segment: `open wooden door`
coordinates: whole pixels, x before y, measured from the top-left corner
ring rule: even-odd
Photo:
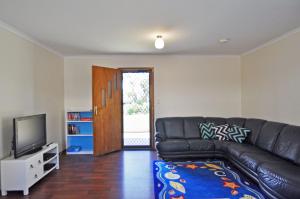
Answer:
[[[122,143],[121,140],[122,133],[121,128],[122,123],[121,118],[121,85],[120,70],[111,68],[102,67],[93,65],[92,72],[92,89],[93,109],[94,131],[94,155],[100,155],[108,153],[119,150],[121,150]]]

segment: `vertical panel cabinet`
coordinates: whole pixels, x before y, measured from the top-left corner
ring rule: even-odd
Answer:
[[[77,110],[73,109],[75,110],[70,110],[66,111],[65,117],[66,125],[65,123],[66,145],[66,153],[69,154],[93,154],[93,114],[91,110]]]
[[[29,191],[29,188],[49,173],[55,169],[59,169],[59,155],[58,144],[54,143],[44,147],[41,151],[29,155],[25,155],[21,157],[16,159],[12,156],[1,160],[1,188],[2,196],[7,195],[7,191],[13,191],[22,190],[24,195],[28,195]]]

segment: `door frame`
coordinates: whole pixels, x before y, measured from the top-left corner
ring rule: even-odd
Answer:
[[[140,67],[142,68],[136,67],[138,68],[120,68],[121,84],[121,127],[122,133],[121,137],[122,141],[122,148],[125,149],[150,149],[155,150],[154,139],[154,67]],[[144,72],[148,72],[149,74],[149,103],[150,107],[149,108],[150,114],[149,118],[150,132],[150,145],[148,146],[124,146],[124,134],[123,129],[124,131],[124,126],[123,121],[124,123],[123,116],[123,73],[141,73]]]

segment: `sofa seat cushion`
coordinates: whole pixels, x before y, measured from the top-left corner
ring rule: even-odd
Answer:
[[[257,173],[258,171],[258,178],[261,183],[269,189],[274,191],[282,197],[285,198],[300,198],[300,188],[299,190],[300,182],[300,167],[295,165],[292,163],[286,161],[282,161],[279,163],[264,163],[258,166]]]
[[[226,153],[228,149],[228,147],[234,142],[228,141],[223,141],[217,140],[213,140],[215,147],[215,151],[220,152]]]
[[[270,163],[272,162],[276,163],[277,162],[281,162],[282,160],[282,159],[268,152],[261,150],[262,151],[258,153],[254,152],[254,153],[249,152],[245,152],[240,155],[239,159],[238,159],[240,163],[244,165],[251,170],[255,172],[256,172],[258,166],[263,163],[270,162]]]
[[[229,156],[235,159],[237,159],[241,156],[240,155],[246,152],[256,152],[258,153],[263,150],[259,149],[256,147],[252,145],[246,144],[241,144],[233,142],[232,141],[232,145],[231,143],[229,147],[228,145],[227,151]]]
[[[187,139],[189,146],[190,150],[193,151],[214,151],[214,144],[212,140],[193,139],[189,139],[188,141]]]
[[[184,139],[168,139],[168,140],[157,143],[157,149],[162,152],[176,152],[189,151],[189,146],[188,142]]]

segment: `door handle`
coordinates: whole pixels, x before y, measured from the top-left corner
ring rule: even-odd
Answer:
[[[98,107],[96,106],[94,106],[94,114],[97,115],[98,115]]]

